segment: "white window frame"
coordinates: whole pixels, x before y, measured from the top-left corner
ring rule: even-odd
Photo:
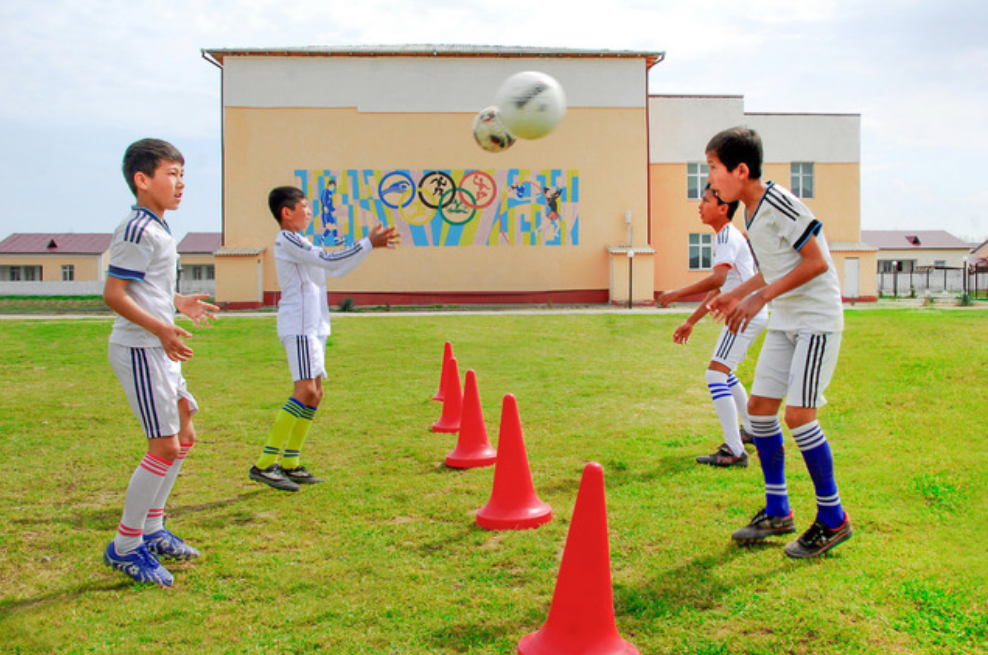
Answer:
[[[61,281],[74,281],[75,279],[74,272],[75,274],[75,267],[73,264],[61,265]]]
[[[708,181],[709,168],[707,163],[703,162],[689,162],[687,165],[687,199],[692,200],[701,200],[704,190]]]
[[[690,271],[696,271],[711,270],[713,261],[713,235],[708,233],[690,233],[688,239],[688,266]],[[694,260],[696,260],[698,265],[694,267]]]
[[[815,166],[813,162],[791,162],[790,190],[797,198],[806,199],[813,199],[815,196]]]

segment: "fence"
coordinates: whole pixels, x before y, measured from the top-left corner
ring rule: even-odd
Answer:
[[[983,268],[975,269],[971,267],[966,272],[961,268],[938,268],[920,269],[909,272],[882,272],[877,274],[877,286],[880,295],[886,297],[909,297],[929,295],[960,295],[966,291],[973,297],[988,298],[988,269]]]

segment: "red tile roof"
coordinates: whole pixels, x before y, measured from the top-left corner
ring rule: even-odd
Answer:
[[[189,232],[181,241],[177,247],[179,254],[208,253],[212,254],[221,248],[222,244],[222,233],[201,233]]]
[[[15,233],[0,242],[0,254],[102,254],[109,249],[112,239],[112,234],[94,233]]]

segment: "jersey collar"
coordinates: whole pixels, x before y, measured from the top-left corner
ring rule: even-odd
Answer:
[[[749,229],[767,195],[774,185],[774,182],[770,181],[767,184],[766,189],[759,201],[754,212],[749,213],[746,207],[745,211],[745,224],[746,230]]]
[[[158,216],[151,210],[142,206],[136,205],[132,205],[132,209],[138,211],[144,212],[159,223],[169,234],[171,234],[170,229],[166,221],[162,218]]]

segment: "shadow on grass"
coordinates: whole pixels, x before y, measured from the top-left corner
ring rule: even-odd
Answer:
[[[644,621],[673,616],[683,611],[709,610],[719,607],[724,596],[732,592],[738,587],[752,588],[786,571],[786,561],[781,557],[777,567],[763,570],[760,574],[741,573],[739,578],[725,578],[724,572],[733,560],[745,557],[763,549],[780,549],[784,547],[784,542],[767,542],[745,546],[728,544],[719,552],[692,559],[679,566],[669,569],[637,587],[619,586],[614,587],[615,613]]]
[[[18,613],[28,612],[37,609],[43,610],[46,605],[56,601],[61,602],[65,601],[72,603],[89,594],[105,592],[118,592],[134,585],[132,581],[121,578],[115,581],[97,582],[84,583],[69,590],[56,591],[14,601],[0,600],[0,625]]]
[[[449,623],[440,630],[434,631],[425,638],[438,650],[445,652],[467,653],[486,646],[497,646],[505,648],[499,652],[514,652],[522,637],[541,628],[545,621],[548,611],[547,607],[541,615],[531,610],[525,614],[512,615],[500,621],[487,620],[476,623]]]

